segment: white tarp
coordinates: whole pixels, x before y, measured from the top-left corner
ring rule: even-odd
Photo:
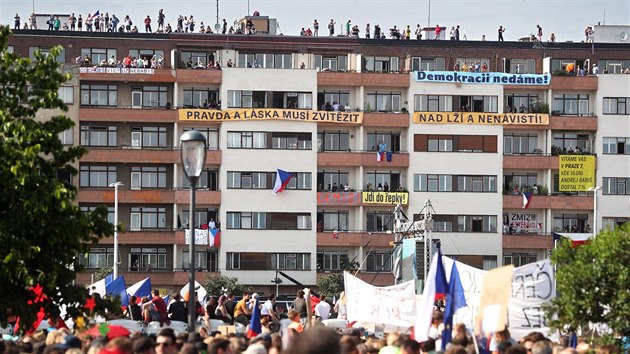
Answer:
[[[379,287],[373,286],[346,272],[344,273],[345,291],[347,302],[347,312],[348,322],[356,321],[364,323],[370,323],[404,327],[412,326],[415,320],[416,308],[416,299],[414,282],[410,281],[396,285],[384,287]]]
[[[206,245],[206,247],[209,243],[209,239],[208,237],[209,233],[209,229],[195,229],[195,245]],[[186,229],[185,232],[185,244],[188,245],[190,244],[190,229]]]

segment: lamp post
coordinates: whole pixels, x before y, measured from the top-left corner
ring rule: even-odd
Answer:
[[[181,160],[184,171],[190,182],[189,230],[190,234],[189,255],[189,288],[188,292],[189,296],[188,307],[189,316],[188,321],[188,331],[191,335],[195,334],[196,313],[195,308],[195,293],[194,289],[195,281],[195,217],[194,209],[195,205],[195,191],[198,180],[202,172],[205,163],[207,142],[205,137],[202,133],[192,130],[183,134],[180,138],[180,150]]]
[[[592,233],[593,231],[593,238],[595,238],[597,233],[598,221],[597,222],[598,207],[597,209],[598,191],[602,190],[603,186],[599,186],[595,187],[592,187],[588,188],[588,191],[592,191],[593,192],[594,202],[594,213],[593,228]]]
[[[113,187],[115,191],[114,200],[115,198],[114,211],[114,256],[113,275],[113,279],[116,279],[118,275],[118,262],[119,264],[118,254],[119,250],[118,249],[118,193],[119,187],[125,185],[121,182],[116,182],[109,184],[109,187]]]

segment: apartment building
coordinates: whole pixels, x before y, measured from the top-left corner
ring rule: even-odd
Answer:
[[[284,272],[301,284],[314,285],[320,276],[352,266],[361,278],[376,285],[392,285],[392,214],[398,202],[409,219],[420,219],[425,200],[430,199],[435,210],[433,236],[441,241],[443,252],[473,266],[488,269],[510,263],[518,266],[548,257],[554,231],[585,232],[626,222],[630,216],[630,75],[619,74],[619,68],[630,67],[630,55],[617,44],[598,43],[595,54],[590,44],[369,40],[323,37],[125,34],[22,31],[13,34],[9,49],[25,56],[60,45],[65,49],[58,59],[75,78],[59,91],[76,126],[60,136],[65,144],[86,146],[90,151],[78,162],[79,176],[69,177],[79,190],[78,204],[87,210],[104,203],[114,215],[114,189],[107,186],[119,180],[119,220],[126,228],[119,236],[120,272],[129,284],[149,276],[154,286],[171,292],[186,283],[189,256],[185,233],[190,213],[188,184],[179,157],[179,136],[190,128],[204,132],[208,141],[206,164],[197,193],[196,228],[213,221],[220,224],[220,244],[197,245],[197,280],[203,283],[209,274],[219,273],[235,277],[262,293],[276,292],[276,271]],[[595,223],[593,191],[565,192],[559,186],[559,154],[595,155],[597,186],[601,186]],[[545,83],[453,83],[419,81],[417,72],[447,71],[477,65],[486,73],[533,74],[551,73]],[[475,115],[533,114],[541,119],[535,124],[436,123],[418,117],[464,113]],[[104,239],[81,258],[87,270],[77,275],[77,281],[88,284],[94,271],[113,264],[113,239]],[[117,61],[127,57],[164,59],[162,68],[116,68],[98,65],[112,58]],[[291,172],[295,176],[283,193],[271,195],[276,168]],[[567,64],[590,67],[599,62],[600,76],[563,76]],[[285,278],[278,292],[291,295],[299,287]],[[523,190],[535,191],[528,209],[523,209]],[[216,61],[222,70],[205,69]],[[325,113],[340,106],[343,113]]]

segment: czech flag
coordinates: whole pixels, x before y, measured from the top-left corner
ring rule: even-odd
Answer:
[[[385,154],[385,152],[377,151],[376,161],[377,160],[379,162],[383,161]]]
[[[524,209],[528,209],[533,196],[531,192],[523,192],[522,194],[523,200],[523,204],[522,208]]]
[[[91,19],[93,19],[99,16],[100,16],[100,11],[98,10],[92,15]]]
[[[424,287],[421,303],[417,311],[414,328],[414,339],[419,342],[424,342],[428,340],[428,334],[431,327],[435,300],[445,296],[448,292],[448,286],[442,261],[442,256],[439,248],[438,251],[434,256],[431,263]]]
[[[131,296],[136,296],[138,301],[140,301],[142,297],[147,296],[148,298],[151,294],[152,286],[151,281],[149,277],[148,277],[130,286],[127,290],[127,294]]]
[[[591,233],[557,233],[553,232],[553,242],[559,241],[564,238],[571,240],[572,246],[575,247],[585,244],[589,241],[593,234]]]
[[[273,194],[277,194],[283,191],[290,181],[294,176],[290,173],[279,169],[277,169],[277,172],[274,186],[273,190]]]
[[[221,232],[220,230],[215,228],[216,229],[210,229],[210,233],[209,244],[210,247],[220,247],[220,238]]]
[[[259,306],[259,301],[256,297],[253,309],[251,320],[247,330],[247,335],[246,333],[247,338],[253,338],[262,332],[261,318],[261,314]]]

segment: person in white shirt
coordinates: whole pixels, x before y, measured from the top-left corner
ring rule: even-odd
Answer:
[[[265,316],[269,317],[269,319],[276,322],[279,321],[279,320],[275,312],[274,308],[276,300],[276,295],[274,294],[270,294],[267,301],[262,305],[261,310],[261,315],[264,319]]]
[[[315,315],[322,320],[326,320],[329,319],[331,307],[325,300],[326,300],[326,295],[322,294],[321,296],[320,294],[320,301],[315,307]]]

